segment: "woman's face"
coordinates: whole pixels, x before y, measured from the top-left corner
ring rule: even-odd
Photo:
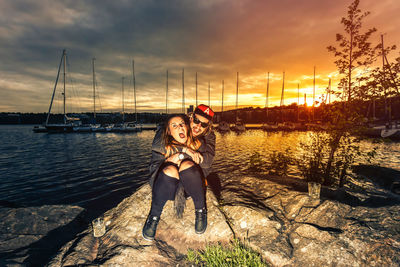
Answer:
[[[170,134],[175,140],[176,141],[181,144],[186,143],[188,137],[187,136],[187,127],[183,118],[179,117],[174,117],[169,120],[169,126],[168,124]]]

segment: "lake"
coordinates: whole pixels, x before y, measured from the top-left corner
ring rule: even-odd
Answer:
[[[104,211],[113,207],[126,197],[132,194],[148,177],[148,164],[150,160],[150,150],[155,131],[147,131],[126,134],[112,133],[49,134],[45,133],[32,133],[32,125],[0,125],[0,204],[4,205],[27,206],[34,206],[48,204],[70,204]],[[289,148],[296,155],[299,142],[307,142],[310,132],[292,132],[286,133],[280,132],[270,133],[259,130],[250,130],[242,134],[229,133],[222,135],[217,133],[216,153],[213,169],[218,172],[221,179],[235,176],[239,177],[249,173],[248,169],[251,156],[257,152],[265,158],[274,151],[284,151]],[[381,142],[377,143],[372,140],[367,140],[360,143],[364,151],[377,147],[377,155],[373,162],[382,166],[400,170],[400,142]],[[290,175],[300,175],[295,168],[290,168]]]

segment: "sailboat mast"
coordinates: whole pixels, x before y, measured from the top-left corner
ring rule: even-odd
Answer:
[[[300,100],[300,91],[299,82],[297,87],[298,91],[298,95],[297,108],[297,121],[299,121],[299,114]]]
[[[137,105],[136,98],[136,88],[135,83],[136,85],[135,75],[134,60],[132,60],[132,69],[133,81],[134,97],[134,103],[135,119],[136,123],[138,119],[137,118],[137,108],[136,103]]]
[[[388,71],[389,76],[390,74],[390,78],[391,78],[393,83],[392,84],[396,90],[397,93],[399,93],[399,89],[397,84],[398,84],[395,80],[395,78],[390,65],[387,58],[386,53],[382,53],[383,55],[384,62],[386,62],[386,66]],[[383,36],[381,33],[382,47],[383,48],[384,48],[383,43]]]
[[[66,82],[66,53],[64,49],[63,58],[64,62],[63,67],[63,104],[64,120],[64,124],[66,124],[66,96],[65,92]]]
[[[198,85],[197,77],[197,73],[196,71],[195,81],[196,95],[196,108],[198,105],[198,90],[197,83]]]
[[[313,84],[313,101],[312,108],[313,120],[315,120],[315,77],[316,67],[314,66]]]
[[[224,98],[224,80],[222,80],[222,102],[221,117],[222,117],[223,110]]]
[[[239,84],[239,72],[237,72],[237,81],[236,96],[236,121],[238,118],[238,100]]]
[[[285,72],[283,72],[283,77],[282,82],[283,80],[282,85],[281,100],[280,105],[281,107],[284,106],[284,90],[285,76]]]
[[[211,106],[210,101],[210,80],[208,83],[208,106],[210,107]]]
[[[328,104],[330,104],[331,100],[331,78],[329,78],[328,93]]]
[[[285,72],[283,72],[282,87],[281,97],[280,108],[281,120],[283,123],[283,109],[282,111],[284,104],[284,84],[285,76]]]
[[[268,104],[269,98],[268,100],[269,96],[269,74],[270,74],[268,71],[267,78],[267,83],[266,98],[266,102],[265,106],[266,110],[266,117],[268,121],[268,110],[269,102]]]
[[[92,63],[93,79],[93,95],[94,111],[94,119],[96,119],[96,110],[95,95],[95,58],[92,59]]]
[[[381,33],[381,39],[382,57],[382,66],[383,76],[382,74],[383,80],[384,93],[385,109],[385,115],[388,120],[390,126],[391,119],[390,105],[390,103],[388,107],[387,94],[386,80],[385,59],[385,54],[384,47],[383,36]],[[390,97],[389,100],[390,102]]]
[[[297,106],[301,105],[300,104],[300,91],[299,82],[297,86],[298,87],[297,90],[298,88],[298,93]]]
[[[166,114],[168,114],[168,69],[166,72]]]
[[[182,113],[186,114],[185,113],[185,103],[184,88],[184,67],[182,70]]]
[[[237,72],[237,79],[236,94],[236,111],[238,108],[238,99],[239,85],[239,72]]]
[[[122,77],[122,121],[125,122],[124,107],[124,81],[125,77]]]
[[[56,79],[55,84],[53,91],[53,92],[50,105],[45,124],[46,126],[48,123],[50,114],[53,102],[56,89],[59,78],[59,76],[61,68],[62,63],[64,59],[64,55],[66,52],[65,48],[63,51],[63,53],[60,62],[58,70]]]

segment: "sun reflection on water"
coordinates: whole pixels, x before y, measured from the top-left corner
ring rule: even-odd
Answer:
[[[306,144],[310,142],[313,132],[264,132],[260,130],[249,130],[239,135],[233,132],[226,134],[221,134],[217,133],[216,154],[213,169],[219,173],[229,175],[247,175],[250,157],[256,153],[259,153],[263,159],[268,161],[268,157],[274,152],[282,152],[289,151],[289,155],[294,158],[300,157],[303,149],[301,145],[302,143]],[[362,151],[366,152],[372,150],[375,146],[377,149],[377,153],[375,157],[370,163],[373,164],[395,169],[400,171],[400,143],[392,142],[382,142],[376,143],[370,140],[362,140],[359,145]],[[298,176],[301,175],[296,166],[291,165],[289,169],[289,175]],[[366,160],[361,159],[355,163],[367,164]]]

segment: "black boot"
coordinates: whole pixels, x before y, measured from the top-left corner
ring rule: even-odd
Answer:
[[[154,240],[158,223],[160,219],[160,217],[158,216],[149,215],[146,220],[145,224],[143,228],[142,233],[144,239],[150,241]]]
[[[203,234],[205,231],[207,227],[207,212],[206,208],[201,208],[203,209],[196,209],[195,212],[195,232],[198,234]]]

